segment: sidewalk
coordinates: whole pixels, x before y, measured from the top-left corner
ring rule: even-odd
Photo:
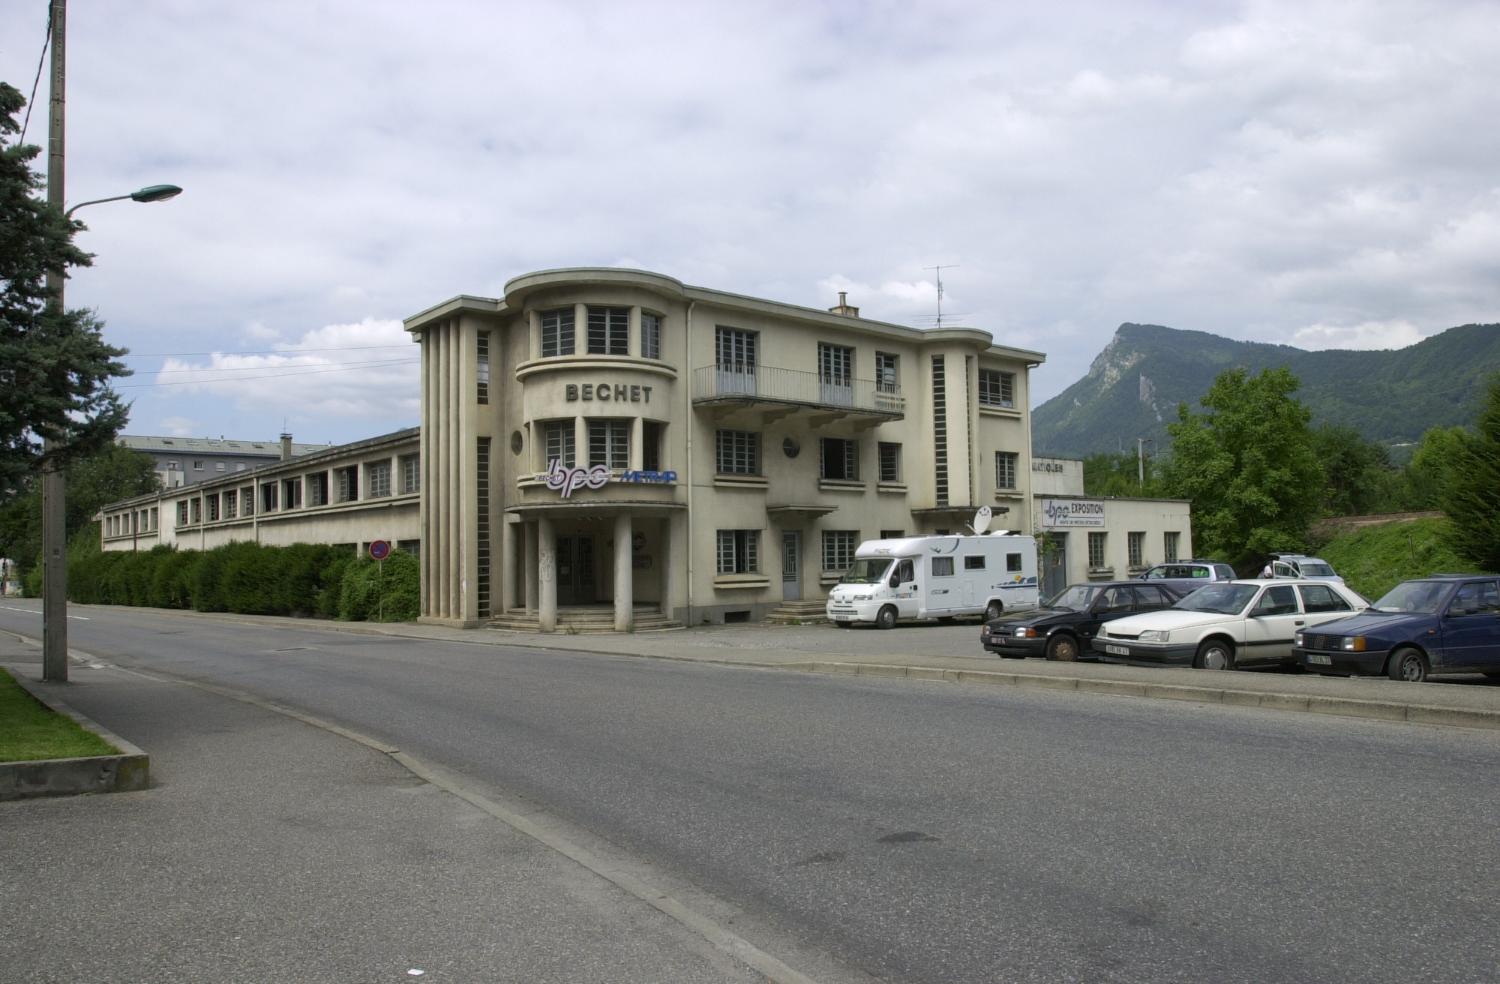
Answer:
[[[120,982],[513,981],[522,982],[763,980],[663,915],[565,856],[417,777],[392,756],[261,707],[122,670],[74,663],[64,690],[68,705],[145,748],[151,755],[153,788],[138,792],[0,803],[0,852],[6,867],[0,886],[0,979],[63,984]],[[16,676],[40,679],[40,651],[0,633],[0,662]]]

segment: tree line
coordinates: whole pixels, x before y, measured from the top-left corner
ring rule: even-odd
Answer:
[[[1239,569],[1255,567],[1271,552],[1308,549],[1311,524],[1327,517],[1434,510],[1445,512],[1450,520],[1448,539],[1456,554],[1483,570],[1500,570],[1500,372],[1489,379],[1486,403],[1472,426],[1429,428],[1404,463],[1397,464],[1391,448],[1366,440],[1350,427],[1311,424],[1311,411],[1295,397],[1300,381],[1285,367],[1251,375],[1244,369],[1227,370],[1218,376],[1195,411],[1180,403],[1177,420],[1167,425],[1172,445],[1161,454],[1095,454],[1084,460],[1085,495],[1181,499],[1191,501],[1195,552],[1227,561]]]

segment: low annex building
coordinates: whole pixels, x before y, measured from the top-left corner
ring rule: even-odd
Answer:
[[[199,549],[238,539],[364,544],[381,538],[420,554],[423,619],[453,625],[499,624],[554,631],[575,616],[602,618],[619,631],[666,624],[759,620],[776,611],[818,610],[863,539],[964,531],[980,505],[991,507],[996,525],[1031,534],[1045,529],[1030,446],[1029,372],[1045,359],[1037,352],[995,344],[989,333],[971,328],[919,329],[862,318],[841,293],[839,304],[825,311],[689,285],[660,274],[629,269],[583,268],[536,272],[510,280],[501,298],[458,296],[405,320],[421,351],[421,427],[273,464],[241,475],[112,505],[104,511],[104,549],[143,549],[160,542]],[[1158,538],[1178,519],[1174,505],[1147,533]],[[1076,488],[1040,483],[1049,494],[1081,493],[1081,463]]]

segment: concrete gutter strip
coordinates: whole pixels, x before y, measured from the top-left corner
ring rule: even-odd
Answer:
[[[150,757],[141,749],[97,724],[64,703],[38,690],[32,681],[13,673],[15,680],[36,699],[55,712],[66,716],[120,750],[121,754],[78,758],[0,763],[0,801],[28,798],[142,790],[150,785]]]

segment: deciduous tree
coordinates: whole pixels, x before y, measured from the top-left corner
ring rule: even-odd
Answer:
[[[1221,557],[1238,566],[1254,565],[1269,552],[1300,547],[1318,503],[1323,477],[1309,430],[1310,412],[1293,396],[1300,383],[1288,369],[1265,370],[1251,379],[1243,369],[1223,371],[1200,401],[1206,412],[1193,415],[1185,403],[1179,406],[1178,420],[1167,427],[1174,444],[1163,470],[1167,493],[1191,500],[1195,552]]]
[[[1456,451],[1442,505],[1450,520],[1451,544],[1455,552],[1484,571],[1500,572],[1500,373],[1490,379],[1486,403],[1479,416],[1474,433],[1467,435]]]

